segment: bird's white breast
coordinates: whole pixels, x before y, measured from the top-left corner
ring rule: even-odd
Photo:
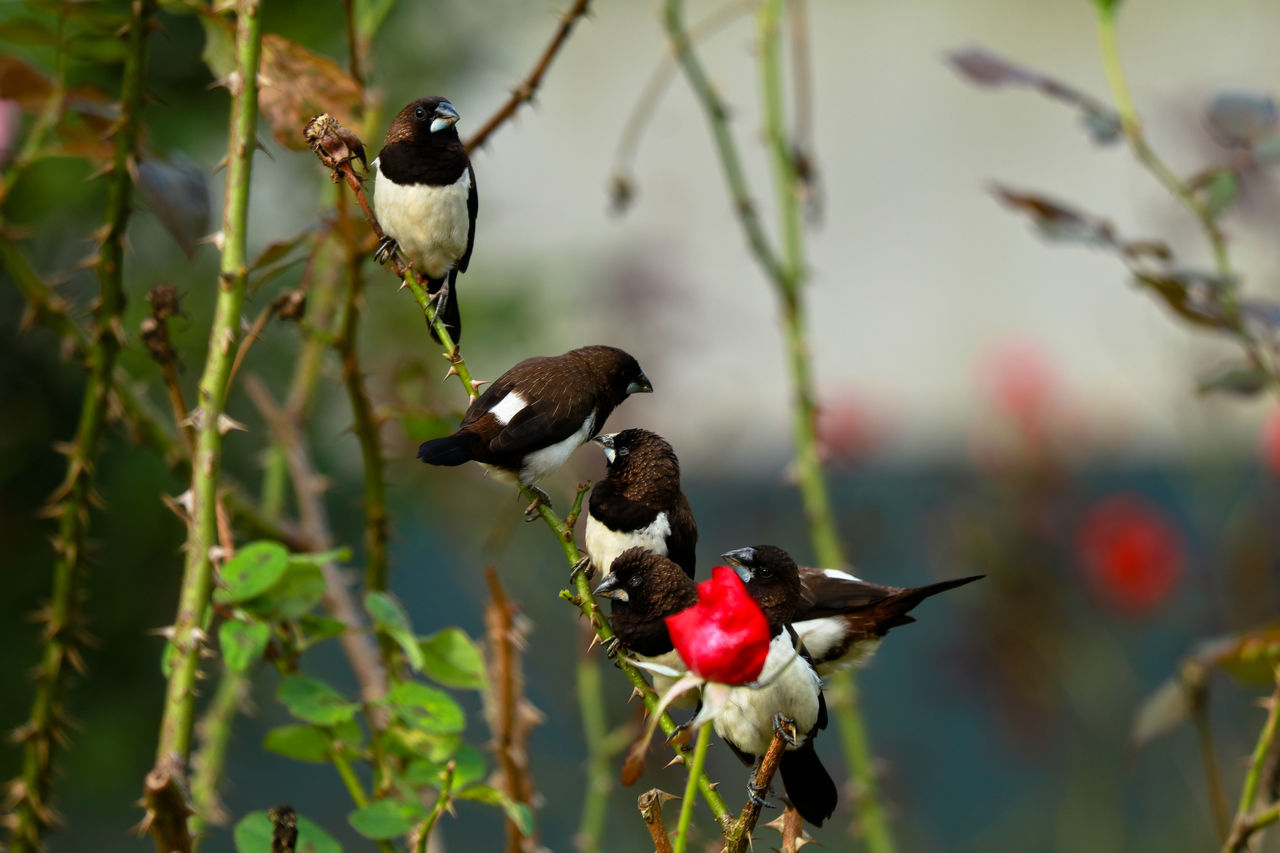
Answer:
[[[416,272],[432,279],[441,279],[455,268],[466,250],[470,228],[468,204],[471,183],[470,170],[465,170],[456,182],[447,186],[432,186],[424,184],[399,184],[385,177],[379,166],[376,170],[373,207],[379,223],[386,234],[396,240],[404,257],[412,263]]]
[[[810,665],[796,654],[789,633],[784,631],[773,639],[765,665],[758,680],[769,685],[761,688],[735,687],[729,691],[727,702],[715,718],[714,727],[717,734],[736,745],[742,751],[758,757],[766,752],[774,734],[774,716],[778,713],[795,722],[798,735],[797,745],[802,745],[818,718],[821,681]]]
[[[672,530],[667,514],[663,511],[646,527],[637,531],[614,531],[589,514],[584,535],[585,546],[594,566],[604,575],[609,574],[613,560],[630,547],[640,547],[662,556],[668,556],[666,540]]]
[[[518,480],[525,485],[530,485],[561,468],[572,453],[588,439],[594,426],[595,412],[587,416],[579,430],[561,441],[526,455]]]

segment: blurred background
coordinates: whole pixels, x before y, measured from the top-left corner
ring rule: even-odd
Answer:
[[[1134,286],[1115,257],[1080,246],[1048,244],[990,194],[993,182],[1058,198],[1109,219],[1127,236],[1165,239],[1189,267],[1208,265],[1208,250],[1194,222],[1120,146],[1094,146],[1071,110],[1024,89],[978,89],[953,72],[946,54],[979,45],[1107,100],[1089,2],[927,1],[905,4],[811,3],[812,141],[821,188],[808,241],[809,310],[824,452],[845,545],[861,577],[904,587],[979,572],[988,579],[922,604],[918,624],[894,631],[858,682],[895,829],[905,850],[1200,850],[1217,848],[1194,731],[1186,724],[1139,750],[1130,740],[1136,710],[1204,641],[1269,624],[1277,615],[1280,418],[1264,400],[1196,394],[1196,379],[1236,354],[1234,343],[1190,329]],[[731,548],[768,541],[812,559],[790,471],[789,393],[772,293],[746,251],[699,108],[680,76],[629,125],[634,105],[667,50],[655,3],[597,3],[555,62],[535,103],[473,156],[481,202],[475,256],[460,285],[471,371],[492,379],[520,359],[606,341],[636,354],[657,391],[616,411],[608,430],[645,425],[674,444],[700,530],[700,572]],[[572,850],[585,775],[573,670],[584,645],[571,609],[557,598],[566,570],[541,525],[523,525],[516,496],[472,467],[427,470],[413,459],[424,421],[458,416],[458,397],[412,303],[371,264],[361,346],[375,404],[393,416],[384,429],[392,488],[393,586],[423,633],[449,623],[482,635],[483,566],[493,562],[530,623],[527,695],[545,716],[530,746],[542,843]],[[97,641],[69,704],[77,723],[56,792],[66,823],[50,850],[136,850],[137,784],[150,766],[163,689],[156,630],[173,620],[184,529],[156,497],[185,489],[156,457],[113,430],[101,459],[87,615]],[[25,618],[49,593],[49,524],[36,516],[65,469],[52,445],[72,435],[84,377],[45,328],[22,329],[23,299],[12,286],[0,290],[0,529],[8,591],[0,603],[0,723],[12,729],[25,718],[39,631]],[[1128,1],[1120,18],[1120,49],[1148,138],[1181,175],[1227,158],[1205,126],[1205,105],[1223,90],[1270,94],[1280,71],[1276,4]],[[554,1],[396,5],[373,49],[369,73],[382,105],[370,151],[400,105],[427,93],[448,95],[473,133],[531,66],[556,23]],[[218,222],[228,101],[201,58],[206,36],[194,17],[165,11],[151,53],[147,148],[202,175]],[[3,212],[34,263],[84,312],[97,285],[78,265],[101,218],[103,188],[82,160],[53,157],[22,173]],[[130,222],[126,366],[160,407],[164,386],[135,334],[154,284],[177,284],[187,320],[174,329],[189,389],[201,369],[219,258],[207,244],[188,258],[148,206]],[[233,742],[225,801],[232,816],[287,801],[358,850],[340,780],[260,750],[262,733],[287,717],[273,702],[276,675],[263,673]],[[264,130],[252,180],[251,255],[318,220],[328,181],[311,154],[284,148]],[[361,464],[335,359],[328,363],[308,434],[338,539],[359,549]],[[771,188],[759,135],[754,23],[745,14],[704,40],[701,54],[725,100],[769,229]],[[1247,294],[1277,294],[1279,202],[1272,173],[1251,169],[1223,223]],[[1210,683],[1211,726],[1231,800],[1263,718],[1254,701],[1268,688],[1215,674]],[[265,3],[265,27],[342,62],[346,54],[341,4]],[[645,850],[649,840],[632,804],[642,789],[684,785],[651,750],[648,775],[611,799],[609,850]],[[300,339],[295,326],[274,325],[243,368],[283,394]],[[241,388],[228,408],[252,433],[228,439],[228,469],[249,485],[259,478],[263,423]],[[448,849],[495,849],[502,829],[490,812],[464,803],[441,830]],[[586,447],[545,487],[563,511],[577,481],[603,476],[603,458]],[[724,748],[713,748],[711,773],[733,808],[741,804],[746,774]],[[51,51],[17,36],[27,9],[5,5],[6,51],[47,66]],[[816,837],[829,850],[849,849],[847,801]],[[297,263],[250,298],[251,316],[303,273]],[[614,724],[633,714],[622,679],[605,671]],[[119,79],[79,60],[71,79],[116,92]],[[24,126],[17,110],[0,109],[0,147],[12,149]],[[336,649],[311,661],[317,672],[351,686]],[[635,192],[624,214],[611,213],[610,185],[622,173]],[[834,730],[818,746],[837,774],[841,755]],[[218,829],[203,850],[233,850],[229,831]],[[482,746],[487,736],[477,712],[467,739]],[[2,751],[0,771],[16,773],[18,751]],[[697,1],[692,20],[720,7]]]

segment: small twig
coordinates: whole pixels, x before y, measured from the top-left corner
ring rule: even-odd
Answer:
[[[663,804],[670,800],[677,798],[673,795],[655,788],[640,795],[637,802],[640,813],[653,841],[655,853],[673,853],[672,845],[665,824],[662,811]]]
[[[540,716],[524,696],[524,681],[518,646],[522,642],[523,632],[515,621],[516,605],[508,599],[495,568],[491,565],[484,569],[491,599],[485,609],[486,636],[491,662],[492,686],[485,705],[493,738],[493,749],[498,760],[501,780],[499,786],[515,803],[532,804],[535,791],[529,772],[527,746],[528,736],[533,724]],[[506,823],[506,849],[512,853],[526,849],[537,849],[536,839],[524,838],[518,825],[508,817]]]
[[[269,809],[268,816],[273,826],[273,832],[271,853],[295,853],[298,838],[297,817],[296,813],[292,807],[286,805]]]
[[[760,803],[749,798],[739,817],[725,833],[725,844],[723,853],[740,853],[750,846],[752,833],[758,820],[762,808]],[[788,743],[780,730],[775,735],[761,761],[756,773],[753,784],[756,790],[768,791]]]
[[[481,127],[465,144],[469,152],[482,146],[493,132],[515,115],[520,106],[532,100],[547,71],[577,22],[587,14],[591,0],[576,0],[571,8],[560,14],[560,23],[551,40],[529,74],[512,92],[508,99]]]
[[[1200,662],[1190,659],[1183,663],[1181,670],[1181,683],[1186,697],[1190,715],[1195,727],[1201,757],[1205,772],[1211,810],[1217,837],[1226,838],[1230,828],[1229,808],[1216,754],[1208,713],[1207,672]]]
[[[1269,713],[1254,749],[1249,768],[1246,774],[1232,829],[1222,847],[1222,853],[1247,850],[1249,838],[1258,830],[1273,823],[1280,814],[1280,803],[1270,803],[1263,811],[1251,816],[1264,766],[1269,756],[1276,747],[1277,732],[1280,728],[1280,669],[1275,674],[1277,686],[1271,697],[1262,703]]]
[[[451,810],[452,790],[455,778],[456,762],[451,759],[440,774],[441,782],[440,790],[436,800],[423,822],[418,827],[416,833],[415,849],[416,853],[426,853],[430,835],[441,814],[447,810]]]

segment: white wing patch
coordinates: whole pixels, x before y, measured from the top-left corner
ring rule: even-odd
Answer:
[[[624,551],[632,547],[639,547],[662,556],[668,556],[666,541],[672,530],[667,513],[662,512],[646,527],[636,531],[618,531],[611,529],[589,514],[584,535],[585,546],[594,566],[604,575],[609,575],[613,561]]]
[[[823,569],[824,576],[835,580],[839,580],[860,582],[861,579],[847,572],[836,569]]]
[[[501,425],[507,425],[516,414],[528,405],[527,401],[516,392],[510,392],[495,406],[489,411]]]

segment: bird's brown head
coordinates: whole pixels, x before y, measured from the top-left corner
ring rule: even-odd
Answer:
[[[441,145],[459,140],[455,125],[460,119],[459,111],[446,99],[437,95],[418,99],[403,108],[392,122],[385,137],[384,146],[402,142],[418,145]]]
[[[724,553],[722,557],[738,574],[773,626],[784,625],[792,622],[802,602],[802,587],[798,566],[788,553],[780,548],[770,545],[758,545],[741,548]]]

